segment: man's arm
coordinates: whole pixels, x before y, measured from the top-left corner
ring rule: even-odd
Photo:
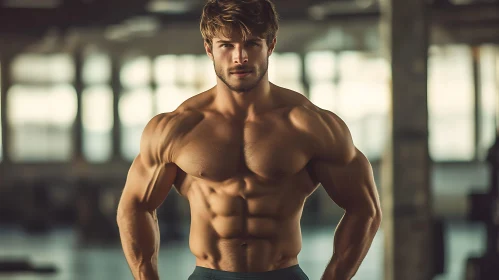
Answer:
[[[156,209],[161,205],[171,189],[175,178],[177,167],[168,160],[166,151],[169,143],[164,143],[165,128],[170,116],[166,115],[158,115],[147,124],[142,135],[140,147],[140,152],[131,165],[117,211],[117,218],[122,246],[128,263],[135,279],[159,279],[157,264],[160,236],[156,213]]]
[[[365,257],[371,245],[373,239],[381,223],[381,213],[379,197],[375,184],[371,165],[368,160],[354,145],[349,131],[345,123],[334,114],[327,112],[323,118],[329,129],[325,139],[329,139],[329,145],[323,146],[330,151],[325,151],[321,158],[312,162],[312,169],[313,175],[322,185],[332,200],[345,211],[344,215],[337,227],[334,239],[334,248],[333,255],[321,280],[349,280],[355,275],[361,263]]]

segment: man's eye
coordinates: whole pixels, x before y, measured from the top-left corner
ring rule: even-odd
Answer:
[[[227,44],[222,44],[221,47],[226,48],[226,47],[230,47],[233,45]]]

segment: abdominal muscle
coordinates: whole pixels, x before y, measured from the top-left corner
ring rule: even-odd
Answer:
[[[289,189],[285,192],[279,191],[279,187],[260,186],[251,190],[239,188],[235,185],[223,187],[208,187],[204,184],[196,182],[189,189],[187,196],[191,210],[191,225],[189,243],[191,251],[196,258],[196,265],[217,270],[240,272],[262,272],[285,268],[294,265],[298,264],[297,256],[301,249],[301,240],[300,219],[305,198],[304,194]]]

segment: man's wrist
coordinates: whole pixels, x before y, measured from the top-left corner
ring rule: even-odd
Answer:
[[[341,268],[343,267],[337,263],[339,262],[331,262],[326,268],[326,269],[321,279],[322,280],[350,280],[352,277],[345,271],[346,270]]]
[[[142,279],[147,280],[159,280],[159,276],[157,268],[154,265],[150,264],[147,264],[143,265],[139,268],[138,275],[135,276],[136,278],[142,280]]]

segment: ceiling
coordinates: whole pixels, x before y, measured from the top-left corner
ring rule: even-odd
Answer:
[[[61,37],[66,44],[69,37],[74,38],[76,34],[85,41],[132,44],[140,48],[147,48],[152,52],[164,52],[165,48],[174,53],[202,51],[198,26],[201,10],[206,0],[10,0],[0,0],[0,41],[10,43],[12,38],[22,37],[40,41],[50,42],[54,45],[60,44]],[[380,15],[378,0],[273,0],[281,19],[281,28],[278,47],[284,51],[302,50],[308,48],[318,49],[328,47],[353,49],[360,48],[377,48],[378,42],[372,38],[376,30]],[[431,20],[436,27],[432,35],[439,40],[474,42],[499,41],[499,0],[432,0]],[[50,36],[58,38],[52,40]]]
[[[104,27],[109,25],[118,24],[130,18],[137,17],[153,17],[162,23],[198,21],[205,0],[129,0],[125,1],[119,0],[0,0],[0,33],[19,32],[35,33],[48,28],[55,28],[65,29],[71,27]],[[377,0],[335,0],[331,1],[317,0],[274,0],[277,9],[283,20],[311,19],[315,7],[316,13],[326,9],[339,13],[353,13],[360,12],[367,7],[377,7]],[[317,5],[324,5],[317,9]]]

